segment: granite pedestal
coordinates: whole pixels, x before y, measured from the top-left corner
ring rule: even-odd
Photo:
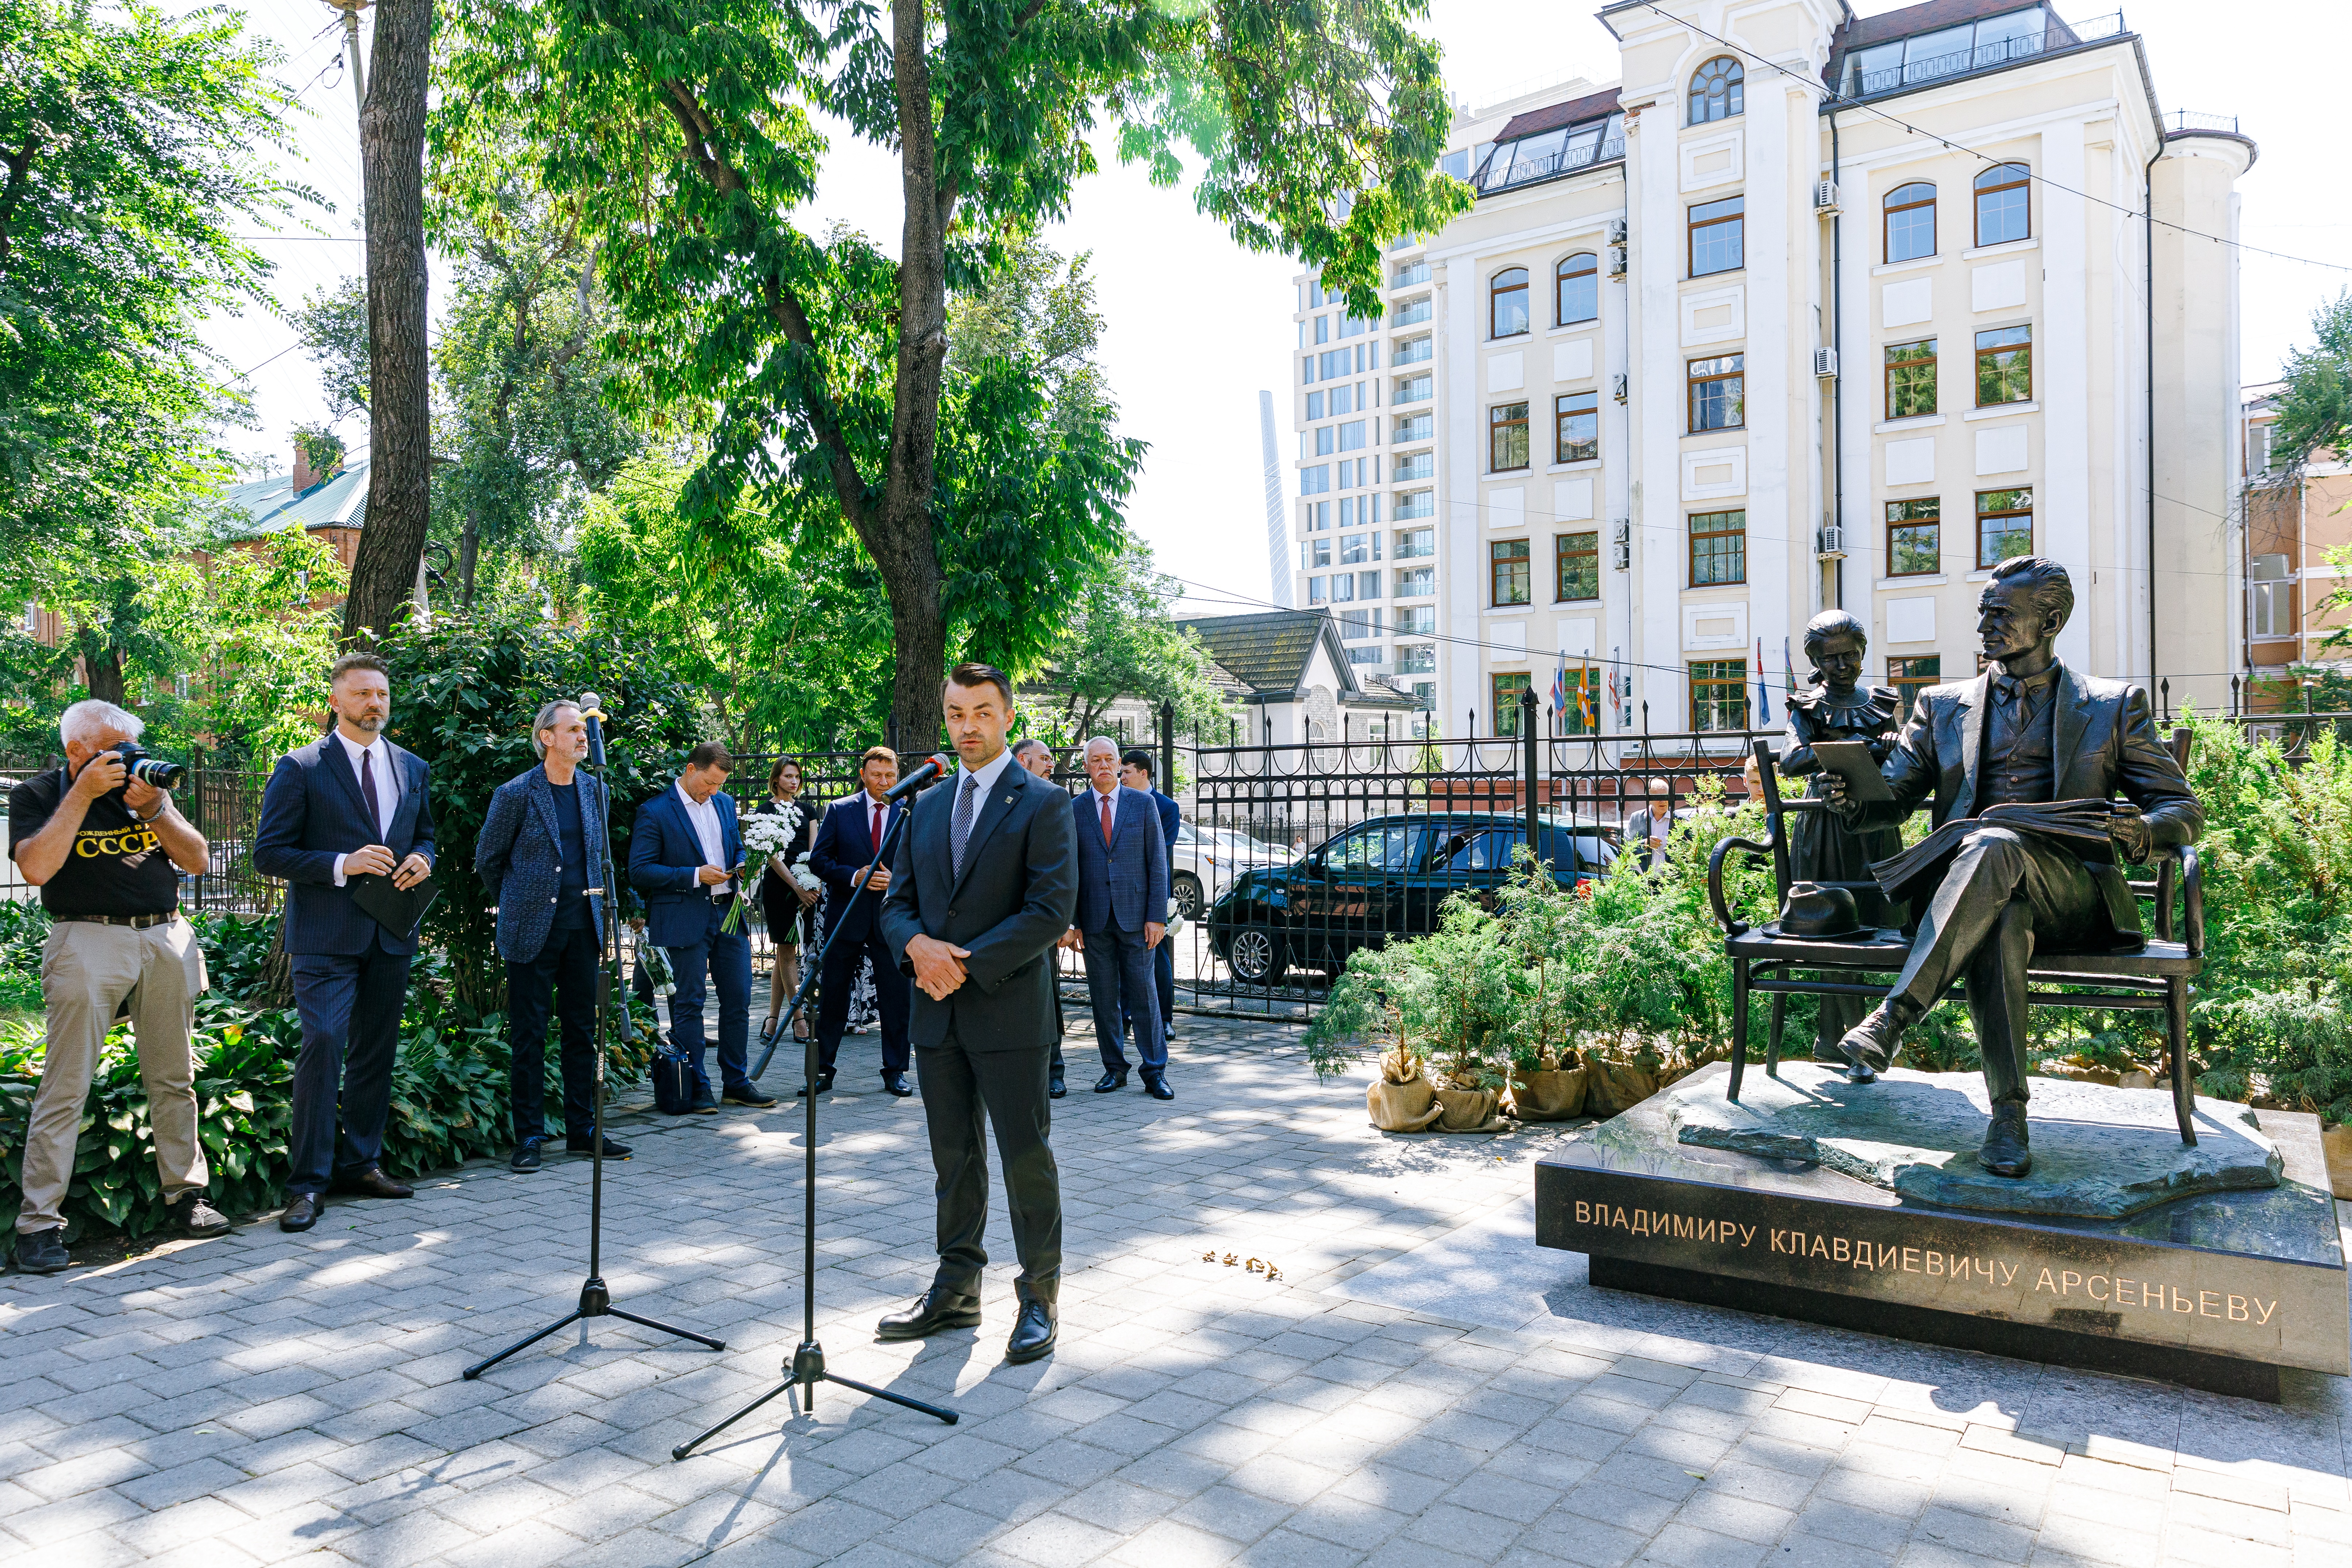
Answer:
[[[1778,1080],[1751,1079],[1742,1105],[1724,1105],[1727,1065],[1717,1064],[1567,1142],[1537,1167],[1537,1241],[1590,1255],[1591,1283],[2048,1363],[2130,1373],[2275,1401],[2280,1366],[2352,1373],[2352,1303],[2315,1117],[2199,1100],[2197,1150],[2182,1148],[2166,1093],[2033,1080],[2035,1175],[1983,1194],[1969,1139],[1964,1162],[1950,1145],[1970,1117],[1982,1136],[1981,1082],[1972,1075],[1902,1075],[1853,1089],[1828,1071],[1789,1063]],[[1895,1092],[1851,1119],[1838,1106],[1893,1085]]]

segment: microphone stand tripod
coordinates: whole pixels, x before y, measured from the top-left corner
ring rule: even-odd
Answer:
[[[600,942],[593,1068],[594,1120],[592,1151],[592,1184],[588,1268],[576,1308],[561,1319],[463,1371],[463,1379],[474,1380],[499,1362],[579,1321],[611,1316],[718,1351],[725,1349],[724,1342],[612,1307],[608,1287],[601,1277],[601,1232],[605,1102],[605,1051],[613,999],[623,986],[619,910],[613,878],[610,829],[610,793],[600,714],[592,697],[583,714],[589,729],[592,760],[598,778],[607,785],[604,816],[604,886],[590,890],[590,897],[603,897],[603,939]],[[635,1040],[635,1029],[625,1008],[620,1015],[619,1035],[625,1042]]]
[[[803,1390],[796,1398],[803,1413],[812,1411],[815,1384],[827,1381],[932,1416],[948,1425],[958,1424],[958,1412],[829,1373],[814,1328],[814,1284],[816,1263],[816,1227],[818,1041],[814,1030],[804,1046],[804,1094],[806,1109],[804,1192],[803,1335],[786,1368],[785,1380],[691,1440],[672,1448],[673,1459],[681,1461],[702,1444],[788,1390]],[[886,833],[883,846],[855,881],[850,898],[803,980],[779,1026],[779,1037],[790,1028],[822,969],[824,958],[846,925],[848,916],[867,889],[867,879],[874,868],[886,863],[912,814],[911,804]]]

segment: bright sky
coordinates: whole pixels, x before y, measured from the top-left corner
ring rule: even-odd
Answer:
[[[1256,393],[1274,389],[1286,447],[1290,258],[1247,253],[1194,211],[1186,191],[1153,191],[1138,173],[1114,166],[1080,186],[1070,221],[1048,234],[1057,249],[1090,252],[1107,330],[1101,356],[1128,433],[1150,444],[1129,519],[1207,614],[1247,608],[1269,598]],[[2339,198],[2341,110],[2328,83],[2352,45],[2352,9],[2338,0],[2263,0],[2224,16],[2207,0],[2138,0],[2125,15],[2145,39],[2161,106],[2238,117],[2262,154],[2242,183],[2244,245],[2352,265],[2352,220]],[[1433,19],[1454,91],[1481,105],[1563,77],[1609,77],[1614,46],[1590,10],[1507,0],[1433,0]],[[332,61],[341,50],[339,16],[316,0],[248,0],[250,22],[291,57],[284,71],[314,113],[301,133],[308,162],[294,174],[335,204],[318,226],[349,235],[360,187],[352,86]],[[289,460],[289,427],[324,414],[310,365],[293,342],[283,321],[254,317],[215,323],[210,339],[236,369],[264,365],[252,380],[260,432],[236,432],[231,446]],[[2242,258],[2242,381],[2273,379],[2289,349],[2308,342],[2312,310],[2352,283],[2352,275],[2249,253]],[[808,220],[811,229],[845,219],[895,251],[900,210],[895,162],[843,136]],[[356,243],[285,238],[262,247],[279,263],[279,299],[284,307],[360,266]],[[1860,15],[1899,8],[1892,0],[1858,0]],[[2100,0],[2059,9],[2072,19],[2093,16]]]

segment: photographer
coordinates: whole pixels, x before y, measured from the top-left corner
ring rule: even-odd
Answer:
[[[120,747],[138,742],[144,721],[111,703],[91,699],[68,707],[59,721],[68,763],[16,786],[9,799],[10,855],[27,881],[37,886],[54,925],[44,948],[42,975],[47,1029],[45,1068],[29,1113],[22,1173],[23,1205],[16,1221],[18,1266],[28,1273],[57,1273],[68,1266],[61,1209],[74,1169],[79,1129],[101,1047],[118,1010],[127,998],[163,1192],[176,1231],[199,1237],[224,1234],[230,1223],[204,1199],[209,1173],[198,1137],[190,1039],[193,1001],[207,983],[202,953],[190,925],[178,915],[178,871],[204,871],[209,852],[205,838],[179,814],[168,791],[137,776]]]

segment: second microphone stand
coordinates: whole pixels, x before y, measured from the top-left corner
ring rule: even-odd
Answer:
[[[592,1191],[587,1274],[575,1309],[554,1322],[463,1371],[465,1380],[477,1380],[488,1368],[579,1321],[611,1316],[718,1351],[725,1349],[724,1342],[612,1307],[609,1289],[601,1277],[601,1216],[605,1134],[605,1054],[613,1000],[623,986],[619,910],[613,877],[610,825],[610,794],[600,713],[586,712],[592,759],[599,781],[605,784],[605,810],[603,815],[604,885],[590,893],[603,898],[604,939],[600,942],[593,1071],[594,1128],[592,1152]],[[619,1032],[625,1042],[635,1038],[634,1027],[624,1009]]]
[[[672,1448],[673,1459],[682,1460],[705,1442],[788,1390],[801,1389],[798,1403],[803,1414],[812,1409],[814,1386],[825,1381],[930,1415],[951,1426],[961,1419],[956,1411],[831,1373],[814,1331],[814,1285],[816,1271],[816,1228],[818,1079],[818,1041],[814,1029],[804,1047],[804,1092],[806,1106],[804,1198],[803,1335],[785,1370],[785,1380],[698,1436]],[[848,915],[866,892],[872,870],[890,861],[893,848],[912,815],[911,804],[889,827],[873,860],[856,877],[850,898],[800,984],[778,1028],[779,1037],[789,1030],[822,970],[824,956],[848,923]]]

